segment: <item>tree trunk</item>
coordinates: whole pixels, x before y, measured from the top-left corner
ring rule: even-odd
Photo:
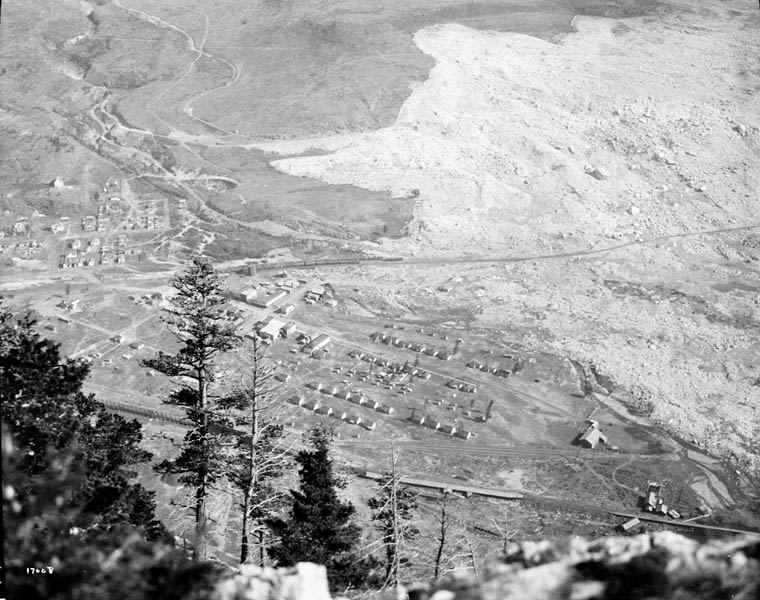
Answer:
[[[204,458],[204,462],[198,467],[198,487],[196,491],[196,522],[193,558],[196,562],[206,561],[208,556],[207,539],[207,511],[206,507],[208,466],[205,461],[208,449],[209,421],[207,409],[207,382],[204,368],[200,368],[197,373],[199,389],[198,406],[203,415],[200,431],[200,445],[202,450],[201,454]]]
[[[447,492],[444,491],[441,502],[440,525],[439,543],[435,561],[433,580],[438,579],[440,570],[440,566],[446,541],[447,527],[446,503],[447,497]]]
[[[392,487],[391,498],[392,506],[393,528],[392,559],[392,571],[391,575],[393,583],[397,588],[399,586],[400,574],[401,531],[398,512],[398,499],[397,495],[398,487],[398,481],[396,473],[396,463],[398,456],[394,452],[391,465]]]
[[[208,555],[206,533],[207,520],[206,507],[206,488],[203,483],[197,488],[196,495],[196,518],[195,537],[193,549],[193,560],[197,562],[202,562],[206,560]]]
[[[266,562],[265,541],[264,543],[265,534],[264,530],[260,529],[258,533],[259,558],[261,568],[262,567],[266,567]]]
[[[244,494],[243,517],[243,527],[241,537],[241,564],[246,562],[250,554],[249,533],[250,523],[249,514],[256,487],[257,463],[257,454],[256,449],[258,430],[258,396],[259,376],[258,343],[254,340],[252,379],[250,407],[251,411],[250,420],[250,440],[248,449],[248,461]]]
[[[247,561],[249,554],[248,518],[250,507],[249,495],[244,495],[243,508],[243,515],[241,539],[241,550],[240,563],[243,564]]]

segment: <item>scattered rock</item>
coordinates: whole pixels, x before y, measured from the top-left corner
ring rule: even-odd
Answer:
[[[738,133],[741,137],[745,137],[747,135],[747,131],[745,126],[740,123],[738,123],[734,125],[733,130]]]
[[[739,381],[741,378],[741,370],[738,364],[732,361],[728,361],[723,364],[725,376],[729,381]]]
[[[635,216],[637,215],[641,212],[639,208],[635,205],[631,205],[629,208],[629,214],[633,215],[631,216]]]
[[[584,169],[587,174],[593,177],[598,180],[605,180],[609,178],[609,172],[605,169],[601,167],[595,167],[591,165],[586,165],[585,169]]]

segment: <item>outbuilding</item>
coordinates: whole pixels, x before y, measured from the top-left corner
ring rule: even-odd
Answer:
[[[578,439],[578,444],[584,447],[591,449],[596,448],[599,443],[608,443],[608,438],[598,427],[598,423],[595,421],[589,421],[589,425],[586,430],[582,433]]]
[[[625,533],[630,532],[634,528],[641,524],[640,518],[634,517],[618,526],[619,531]]]
[[[330,337],[325,334],[320,334],[311,340],[307,346],[307,349],[313,353],[324,348],[330,341]]]

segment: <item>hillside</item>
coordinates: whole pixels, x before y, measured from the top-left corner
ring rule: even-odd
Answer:
[[[83,389],[144,425],[144,445],[160,460],[171,456],[189,426],[179,408],[164,404],[176,382],[143,366],[144,358],[177,348],[164,320],[173,278],[198,253],[210,257],[226,283],[224,313],[241,337],[257,337],[267,327],[267,358],[276,366],[284,424],[294,446],[315,423],[335,429],[335,459],[347,481],[344,492],[366,524],[377,485],[370,475],[386,470],[397,451],[404,476],[421,482],[422,538],[414,569],[429,572],[443,490],[461,487],[451,509],[458,532],[450,564],[462,566],[475,547],[474,570],[499,555],[505,542],[577,534],[595,539],[644,509],[642,499],[651,482],[662,486],[660,513],[647,516],[650,530],[757,531],[760,520],[760,156],[760,16],[751,0],[419,0],[379,3],[374,0],[192,0],[156,3],[145,0],[4,1],[0,28],[0,295],[18,312],[31,307],[64,354],[92,365]],[[192,519],[173,503],[189,489],[143,464],[138,474],[172,533],[183,538]],[[215,557],[236,557],[240,509],[231,495],[221,490],[213,499]],[[224,357],[221,386],[248,371],[242,354]],[[589,428],[606,436],[599,444],[580,439]]]

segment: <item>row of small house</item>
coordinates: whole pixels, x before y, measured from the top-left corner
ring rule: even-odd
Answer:
[[[409,341],[393,336],[386,332],[380,331],[376,331],[369,336],[374,341],[410,350],[443,360],[450,360],[452,356],[452,352],[446,349],[433,347],[422,343]]]
[[[91,267],[97,265],[123,264],[127,262],[143,262],[146,258],[146,254],[133,249],[127,250],[121,249],[117,249],[112,253],[101,249],[99,253],[91,252],[81,252],[69,250],[60,257],[59,268],[86,267]]]
[[[511,369],[504,368],[499,365],[490,366],[474,359],[466,363],[466,367],[479,370],[483,372],[492,374],[504,378],[509,377],[513,373]]]
[[[342,399],[357,405],[366,407],[381,413],[391,415],[395,414],[395,409],[391,406],[384,405],[381,403],[370,399],[358,390],[352,390],[342,389],[337,386],[324,384],[317,382],[306,384],[309,388],[327,395]]]
[[[82,250],[86,252],[101,251],[111,251],[111,246],[105,243],[101,244],[101,239],[96,237],[87,241],[87,245],[83,244],[83,239],[75,238],[67,242],[67,247],[73,250]],[[121,234],[115,237],[114,242],[114,248],[117,250],[126,248],[126,235]]]
[[[46,243],[33,240],[26,242],[20,242],[2,245],[0,245],[0,254],[7,253],[31,255],[39,253],[45,250],[47,248]]]
[[[376,421],[365,420],[362,416],[356,415],[351,415],[344,411],[336,411],[332,408],[321,405],[318,401],[311,402],[297,395],[293,395],[289,400],[290,403],[322,415],[336,418],[344,422],[360,426],[368,430],[374,430],[376,426]]]
[[[140,216],[135,219],[129,217],[124,224],[125,228],[130,229],[161,229],[164,225],[164,219],[159,216],[146,215],[148,216]]]
[[[446,385],[447,387],[468,393],[474,394],[477,393],[477,388],[475,385],[457,380],[452,380],[447,381]]]
[[[407,419],[413,423],[447,435],[467,440],[477,436],[477,434],[462,429],[456,425],[446,424],[439,421],[426,415],[418,416],[414,413]]]

